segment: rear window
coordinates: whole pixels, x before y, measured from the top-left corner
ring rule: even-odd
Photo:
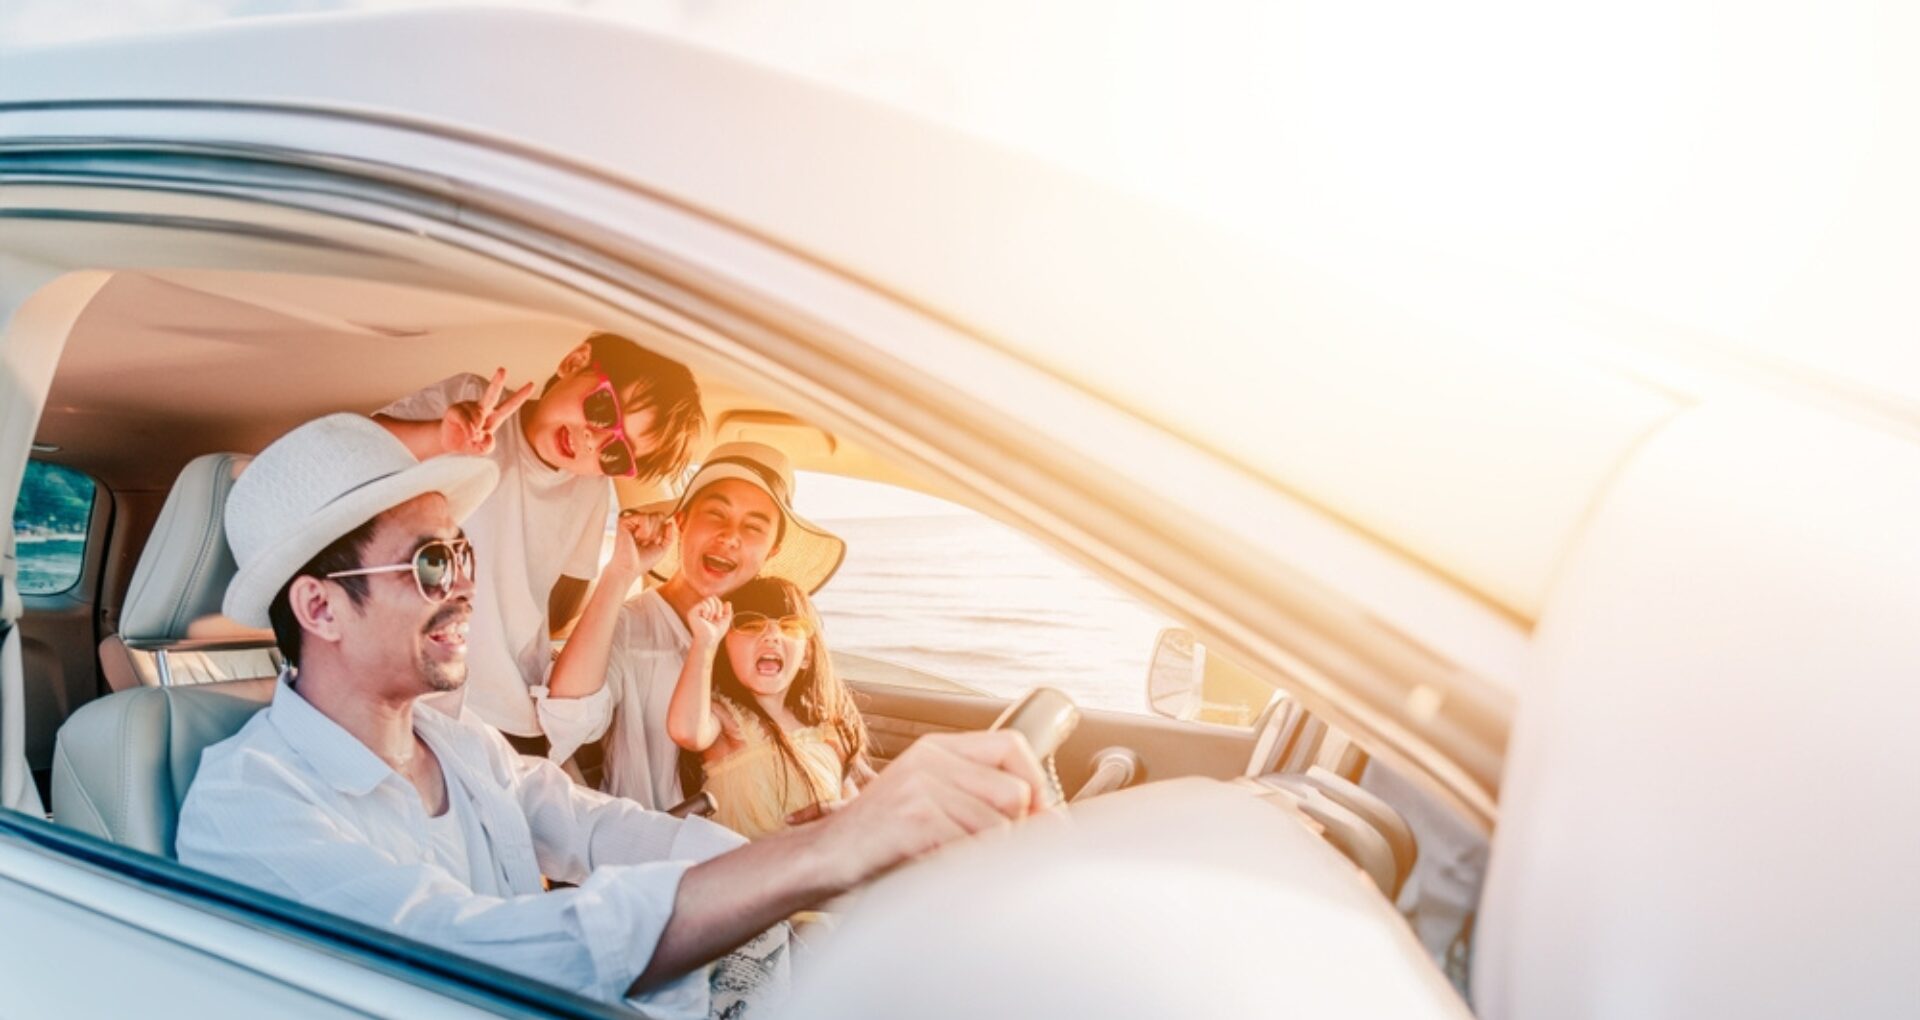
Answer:
[[[19,590],[26,595],[59,594],[72,588],[80,578],[96,485],[88,477],[72,469],[37,461],[29,461],[14,513],[13,524],[19,564]]]

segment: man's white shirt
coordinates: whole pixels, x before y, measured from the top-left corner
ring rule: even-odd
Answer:
[[[233,737],[207,750],[180,814],[176,849],[181,863],[606,1001],[617,1001],[647,965],[670,917],[681,878],[688,867],[745,843],[737,834],[699,818],[680,820],[578,786],[553,763],[517,756],[499,735],[469,715],[456,719],[416,704],[413,727],[438,758],[464,844],[467,882],[445,868],[417,790],[362,743],[308,703],[283,676],[272,703]],[[639,999],[651,1015],[705,1017],[709,1003],[704,967]],[[579,886],[544,892],[543,876]]]
[[[455,790],[449,783],[446,808],[440,815],[429,817],[427,823],[430,840],[430,852],[429,861],[441,867],[457,880],[467,885],[472,886],[472,872],[467,850],[468,831],[465,817],[473,808],[463,805],[466,798],[464,791]]]

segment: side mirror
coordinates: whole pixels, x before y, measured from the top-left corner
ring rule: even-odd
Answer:
[[[1166,718],[1242,727],[1250,726],[1273,697],[1277,688],[1273,683],[1217,655],[1209,655],[1208,649],[1187,628],[1164,628],[1157,637],[1147,676],[1147,698],[1151,711]]]
[[[1186,628],[1170,627],[1159,631],[1148,669],[1147,698],[1150,709],[1158,715],[1177,720],[1189,720],[1198,717],[1202,703],[1206,650]]]

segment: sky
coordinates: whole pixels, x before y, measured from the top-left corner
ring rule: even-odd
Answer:
[[[805,517],[819,521],[846,519],[891,517],[930,517],[960,515],[972,516],[973,512],[941,499],[899,487],[858,479],[814,472],[798,472],[795,482],[795,508]]]
[[[1920,266],[1920,90],[1920,5],[1854,0],[1819,3],[1620,0],[1604,5],[1543,4],[1527,0],[1326,3],[1273,0],[976,0],[902,3],[895,0],[525,0],[510,6],[611,17],[813,78],[956,126],[1163,203],[1289,254],[1366,270],[1384,250],[1403,248],[1509,273],[1646,313],[1744,355],[1792,363],[1920,405],[1920,305],[1908,296]],[[408,0],[0,0],[0,45],[43,44],[267,14],[433,7]]]

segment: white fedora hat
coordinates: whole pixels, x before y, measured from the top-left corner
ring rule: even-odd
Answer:
[[[795,481],[790,459],[781,451],[769,445],[752,442],[731,442],[714,447],[705,457],[677,502],[643,505],[644,499],[630,499],[628,495],[644,491],[616,478],[622,506],[666,513],[677,512],[705,487],[722,480],[737,479],[765,491],[784,515],[785,527],[777,550],[764,562],[759,575],[786,578],[810,594],[820,590],[844,561],[845,541],[795,513],[792,503]],[[681,549],[677,538],[652,571],[659,580],[670,579],[680,566]]]
[[[342,413],[323,417],[299,426],[262,450],[234,483],[225,510],[226,533],[238,566],[224,598],[224,614],[247,626],[267,627],[269,603],[301,567],[331,543],[385,511],[429,492],[443,493],[455,520],[464,520],[493,491],[499,472],[492,462],[480,457],[444,456],[418,462],[399,440],[366,416]]]

